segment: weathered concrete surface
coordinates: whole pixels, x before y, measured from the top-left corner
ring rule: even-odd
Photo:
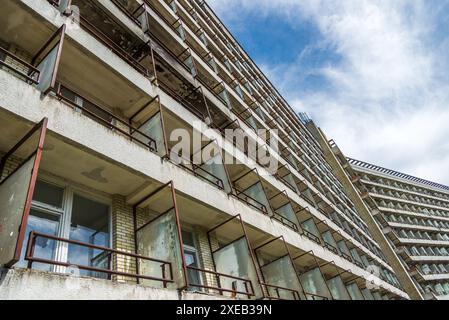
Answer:
[[[181,293],[177,290],[161,289],[148,287],[139,285],[115,282],[107,280],[84,277],[74,277],[67,274],[62,274],[52,273],[34,270],[14,268],[12,269],[0,269],[0,300],[90,300],[200,300],[223,299],[223,297],[209,295],[197,293],[185,292]]]

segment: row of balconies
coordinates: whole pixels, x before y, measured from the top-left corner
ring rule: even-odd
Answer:
[[[331,262],[323,261],[314,254],[286,244],[282,237],[274,239],[263,231],[245,223],[239,214],[230,218],[207,204],[194,199],[175,188],[173,181],[164,185],[152,180],[142,182],[142,178],[131,170],[124,170],[121,164],[109,163],[107,170],[99,175],[103,179],[101,183],[94,183],[95,179],[87,180],[77,173],[104,163],[102,157],[79,150],[64,139],[46,132],[46,118],[21,139],[20,135],[7,138],[21,141],[2,157],[2,184],[14,182],[15,188],[2,188],[2,197],[9,197],[8,192],[13,192],[15,204],[19,205],[22,198],[25,202],[24,207],[32,208],[34,220],[25,230],[22,254],[18,261],[28,267],[59,273],[65,273],[75,269],[83,276],[115,281],[125,281],[156,288],[185,290],[242,299],[368,299],[376,293],[389,298],[389,292],[381,287],[372,292],[366,286],[366,279],[357,276]],[[64,216],[62,220],[68,219],[63,199],[71,196],[66,192],[58,196],[54,189],[59,188],[59,183],[74,189],[83,189],[94,199],[93,193],[103,194],[112,187],[115,195],[120,194],[127,203],[114,208],[112,214],[117,217],[109,225],[116,234],[112,246],[99,244],[95,241],[97,232],[81,241],[71,231],[69,236],[62,236],[60,231],[51,233],[48,224],[34,223],[44,207],[46,212],[57,211]],[[332,230],[324,222],[316,224],[309,220],[303,221],[304,235],[315,241],[322,241],[318,236],[322,231],[328,241],[339,241],[334,248],[352,256],[357,265],[371,266],[370,261],[360,256],[357,248],[349,248],[341,235],[332,235]],[[2,115],[0,121],[14,132],[19,132],[23,125],[21,120],[10,121]],[[86,221],[64,223],[69,230],[77,229],[85,225]],[[380,276],[394,283],[398,282],[390,272],[380,269]],[[127,211],[132,213],[134,223],[131,231],[121,219],[129,219]],[[134,250],[119,246],[124,238],[135,244]],[[102,239],[109,238],[103,233],[109,228],[102,223],[97,226]],[[101,213],[93,207],[85,205],[81,208],[91,210],[90,215],[97,217]],[[33,147],[33,135],[40,131],[39,145]],[[198,243],[186,236],[186,230],[191,230]],[[24,150],[36,156],[22,160]],[[92,181],[90,186],[79,185],[80,181]],[[27,170],[30,160],[34,163],[33,170]],[[193,260],[192,247],[198,256]],[[130,194],[121,194],[124,190],[131,190]],[[64,172],[64,176],[58,176],[55,172]],[[205,265],[199,261],[213,261]],[[63,168],[71,168],[70,173]],[[26,192],[18,192],[23,188]]]
[[[361,177],[364,182],[371,185],[375,185],[388,188],[389,189],[401,192],[405,192],[412,195],[420,197],[424,196],[428,199],[437,201],[441,200],[449,202],[449,195],[445,193],[442,193],[424,188],[418,187],[414,185],[404,183],[394,180],[392,180],[372,175],[373,174],[364,173]]]
[[[417,196],[408,195],[408,196],[404,193],[397,191],[390,190],[380,187],[372,186],[368,189],[370,193],[396,199],[410,203],[421,205],[436,207],[445,210],[449,208],[449,204],[444,203],[440,201],[433,200]]]
[[[390,239],[395,245],[413,244],[417,244],[433,246],[445,246],[448,244],[448,240],[437,240],[433,238],[426,232],[416,231],[414,232],[410,230],[407,231],[403,229],[396,230],[395,228],[389,227],[384,227],[383,231]],[[439,251],[438,247],[435,248]]]
[[[310,150],[308,146],[305,146],[305,151],[300,148],[305,144],[299,143],[299,148],[302,152],[308,156],[312,157],[314,161],[313,165],[309,163],[309,167],[313,167],[317,166],[325,172],[317,172],[323,179],[327,177],[328,180],[332,180],[333,183],[338,183],[338,180],[333,176],[330,168],[322,154],[320,156],[321,159],[317,159],[317,156]],[[175,14],[179,15],[181,20],[186,20],[185,17],[187,15],[182,15],[183,10],[173,9],[174,8],[180,8],[176,6],[177,1],[170,1],[169,3]],[[297,149],[291,144],[294,144],[290,137],[290,140],[284,134],[285,138],[284,140],[289,142],[288,146],[294,149]],[[214,41],[206,41],[203,39],[198,39],[199,42],[203,41],[203,43],[206,47]],[[245,91],[238,86],[239,90],[235,90],[241,97],[243,99],[242,92]],[[210,56],[210,52],[207,53],[199,54],[199,57]],[[230,85],[237,80],[230,77],[229,79]],[[260,106],[252,110],[260,115],[256,110],[260,110]],[[277,116],[279,115],[273,114],[273,118],[274,117],[278,118],[278,120],[283,120]],[[191,32],[196,35],[200,29],[198,29],[197,32]],[[251,106],[254,102],[249,102]],[[340,191],[342,191],[341,184],[340,185]],[[228,71],[232,73],[232,69]],[[268,122],[269,124],[274,118]],[[308,139],[306,139],[306,143],[308,143]],[[300,153],[297,150],[296,153]],[[328,184],[332,186],[332,183]],[[157,4],[156,0],[154,3]],[[207,61],[209,64],[210,60]],[[338,192],[335,193],[338,195]],[[271,114],[271,110],[269,113]],[[312,147],[316,148],[315,146]]]
[[[70,83],[70,89],[65,85],[58,84],[55,89],[55,93],[58,98],[63,100],[76,109],[80,109],[83,113],[97,120],[107,126],[114,124],[113,130],[121,133],[138,143],[148,146],[150,150],[154,151],[163,156],[170,154],[171,146],[164,147],[163,137],[169,134],[160,128],[152,128],[152,132],[141,130],[147,125],[157,123],[163,123],[163,127],[172,127],[176,120],[169,117],[168,114],[165,115],[166,123],[160,120],[162,112],[157,110],[162,107],[153,98],[145,105],[147,110],[151,110],[150,115],[142,120],[141,115],[143,109],[129,117],[129,120],[125,120],[112,114],[102,103],[102,107],[77,93],[86,91],[86,87],[75,90],[81,83],[74,83],[69,74],[65,74],[61,69],[60,82],[63,78],[65,83]],[[114,36],[106,37],[104,33],[108,31],[110,20],[108,26],[103,28],[101,24],[96,26],[82,16],[81,21],[81,25],[94,35],[126,61],[153,80],[157,78],[158,82],[162,82],[159,77],[153,77],[151,70],[158,69],[152,66],[151,59],[144,58],[140,58],[140,63],[136,63],[130,55],[120,49],[119,45],[110,38]],[[205,170],[202,166],[193,164],[189,161],[184,161],[180,164],[198,177],[207,180],[223,189],[227,186],[230,191],[232,186],[228,186],[229,181],[224,181],[226,177],[219,179],[209,171]],[[288,168],[284,168],[286,173],[277,176],[283,181],[292,180],[291,175]],[[260,204],[265,201],[252,200],[247,201],[267,212],[267,205]],[[345,226],[346,231],[356,235],[357,240],[367,243],[364,237],[360,237],[355,229],[352,230]],[[193,108],[199,109],[198,105],[198,101],[189,101],[189,105]],[[240,190],[232,185],[233,193],[241,195],[245,190]],[[319,199],[319,195],[313,195],[310,202],[314,203]],[[88,94],[98,101],[98,96],[96,92],[92,92]],[[134,56],[138,52],[148,48],[144,47],[138,50],[133,48]],[[301,182],[296,181],[297,187],[301,188]],[[147,63],[148,67],[142,67],[144,61]],[[286,186],[294,186],[296,183],[290,183]],[[186,102],[185,97],[179,100]],[[118,32],[114,28],[114,32],[117,36]],[[98,21],[108,21],[103,19],[98,19]],[[380,255],[380,251],[377,250],[376,254]],[[251,198],[245,195],[246,200]],[[158,75],[157,71],[152,73]],[[135,40],[127,42],[137,42]],[[130,126],[129,123],[136,124]],[[81,4],[80,9],[84,8]],[[311,180],[312,183],[317,181]],[[152,53],[152,58],[155,59]],[[378,248],[371,246],[371,248]]]
[[[396,201],[396,199],[386,199],[373,196],[375,197],[374,202],[380,207],[396,210],[401,213],[424,216],[427,220],[427,218],[442,219],[439,221],[449,221],[449,215],[447,212],[440,210],[436,210],[416,205],[410,205],[399,202],[401,201]]]
[[[333,177],[331,168],[330,167],[327,163],[320,149],[316,147],[316,143],[315,145],[311,145],[309,140],[308,138],[304,141],[310,146],[305,148],[319,149],[318,150],[319,152],[318,157],[322,158],[319,161],[317,158],[317,150],[314,150],[314,152],[310,152],[308,149],[309,152],[305,152],[306,154],[311,156],[315,161],[318,164],[323,165],[325,171],[327,171],[331,179],[333,178],[333,182],[340,185],[340,190],[342,191],[343,189],[336,179]],[[172,5],[177,1],[167,1],[173,7],[177,7],[175,6]],[[194,14],[195,10],[189,10],[190,13]],[[224,56],[222,54],[218,54],[219,58],[220,57]],[[194,28],[197,26],[191,26]],[[181,15],[181,19],[183,18]],[[181,12],[182,10],[178,11]],[[206,43],[209,44],[209,42]],[[291,145],[290,142],[289,145]],[[245,82],[248,83],[250,82]],[[278,119],[281,120],[283,119]]]
[[[407,263],[411,264],[419,262],[445,262],[449,261],[449,252],[446,247],[426,246],[420,245],[422,246],[416,245],[401,246],[397,248],[398,253],[401,254]]]
[[[296,164],[294,159],[290,161],[287,160],[289,159],[288,155],[282,154],[286,157],[284,157],[290,165],[291,165],[297,168],[298,164]],[[368,232],[366,226],[363,227],[365,228],[363,228],[365,232]],[[356,223],[360,226],[361,226],[361,224],[360,220]],[[315,181],[309,181],[312,183]],[[160,82],[162,82],[161,80]]]
[[[417,217],[403,214],[389,213],[384,213],[384,220],[390,223],[390,225],[398,227],[416,229],[425,231],[444,232],[449,232],[449,222]],[[438,240],[444,240],[443,238]],[[442,236],[444,237],[445,233]]]

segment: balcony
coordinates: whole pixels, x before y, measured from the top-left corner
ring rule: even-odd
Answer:
[[[273,209],[273,218],[297,232],[301,232],[301,227],[298,220],[297,214],[301,209],[298,205],[291,201],[286,192],[278,192],[276,193],[268,191],[268,195],[270,204]]]
[[[305,293],[307,300],[332,300],[332,295],[320,268],[320,263],[312,251],[309,252],[301,253],[293,258],[296,267],[297,273],[299,277]]]
[[[262,297],[262,293],[247,236],[245,228],[239,216],[228,218],[205,205],[187,197],[174,189],[173,182],[153,190],[147,189],[150,193],[134,204],[134,213],[136,221],[136,233],[137,249],[139,254],[150,254],[162,260],[170,261],[176,267],[174,278],[178,288],[183,288],[190,291],[236,298],[252,299]],[[208,248],[201,245],[198,249],[203,258],[213,260],[213,270],[211,265],[201,266],[198,260],[192,258],[190,242],[183,233],[189,225],[196,230],[205,230],[202,235],[207,238]],[[142,263],[137,265],[138,270],[151,270],[156,267]],[[216,225],[216,220],[223,220],[220,224]]]
[[[2,111],[0,117],[0,121],[3,137],[0,141],[1,150],[6,151],[2,159],[2,180],[0,184],[0,197],[10,197],[12,191],[15,195],[15,201],[4,204],[1,217],[11,219],[12,237],[3,238],[7,233],[2,233],[2,246],[7,254],[1,256],[1,265],[35,268],[41,270],[63,273],[74,268],[78,269],[82,275],[104,279],[115,280],[129,278],[133,280],[144,279],[160,283],[161,287],[168,286],[174,281],[170,271],[174,267],[169,261],[145,255],[138,255],[111,244],[105,234],[110,234],[109,225],[99,229],[97,235],[90,238],[80,238],[80,234],[70,233],[69,237],[58,236],[48,225],[63,225],[60,218],[63,214],[59,208],[57,195],[45,197],[46,201],[54,203],[53,207],[44,205],[42,195],[43,190],[60,190],[60,182],[53,182],[58,176],[74,185],[87,185],[97,192],[104,194],[115,194],[126,195],[134,193],[143,184],[149,182],[141,176],[76,145],[73,141],[62,138],[53,132],[47,132],[47,119],[42,120],[39,124],[32,126],[24,120],[16,118]],[[80,194],[84,195],[83,191],[77,191],[77,199],[73,198],[74,206],[71,215],[73,219],[72,230],[77,230],[88,224],[92,230],[91,220],[82,218],[87,213],[98,218],[98,224],[102,223],[100,211],[109,206],[95,202],[95,206]],[[118,268],[116,262],[120,260],[145,260],[158,266],[155,273],[138,272],[134,270]],[[41,216],[50,211],[53,220],[46,220]],[[74,204],[90,205],[81,210]]]
[[[101,278],[110,280],[117,279],[117,276],[129,278],[134,278],[138,281],[151,281],[159,283],[165,288],[174,282],[173,275],[173,267],[171,262],[126,252],[92,244],[69,239],[62,238],[51,235],[31,231],[28,237],[29,240],[27,244],[25,258],[28,262],[27,268],[32,269],[34,264],[58,266],[58,272],[63,273],[75,268],[79,270],[84,271],[92,277]],[[88,250],[95,253],[89,264],[80,264],[69,260],[66,262],[40,256],[36,253],[36,243],[44,242],[54,247],[64,244],[70,246],[72,250]],[[161,271],[160,276],[143,273],[136,273],[119,271],[113,269],[113,261],[121,258],[124,259],[134,259],[143,263],[159,265]]]
[[[4,48],[0,47],[0,63],[1,69],[5,70],[12,73],[21,79],[30,84],[39,85],[40,72],[37,68],[29,63],[18,57]]]
[[[227,165],[227,168],[233,189],[232,195],[244,202],[249,206],[263,213],[272,216],[272,209],[269,203],[263,184],[256,168],[249,171],[245,165],[233,164],[231,165]]]
[[[287,245],[282,237],[269,240],[254,249],[255,255],[262,277],[262,282],[261,284],[268,299],[273,300],[301,300],[305,299],[302,287],[295,271],[295,267]]]

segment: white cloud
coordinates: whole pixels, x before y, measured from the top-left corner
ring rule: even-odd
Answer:
[[[308,111],[329,137],[334,138],[347,155],[449,185],[449,78],[445,73],[449,64],[449,36],[442,36],[438,28],[446,22],[444,13],[449,1],[399,0],[281,0],[274,1],[264,0],[212,0],[208,1],[222,17],[233,25],[256,27],[246,24],[244,12],[257,11],[261,16],[275,13],[284,17],[293,25],[305,20],[312,22],[320,32],[322,38],[298,54],[298,60],[292,65],[263,65],[263,69],[289,99],[292,106],[299,111]],[[314,46],[324,47],[338,55],[340,59],[309,68],[303,61],[304,57],[316,53]],[[329,84],[313,91],[297,89],[290,84],[311,74],[321,76]]]

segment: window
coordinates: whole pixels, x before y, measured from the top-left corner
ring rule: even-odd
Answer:
[[[70,239],[98,246],[109,247],[109,206],[86,198],[74,193],[71,217],[70,234]],[[70,263],[106,269],[110,268],[110,258],[108,252],[101,250],[69,244],[68,251],[68,262]],[[108,274],[103,274],[93,273],[89,271],[81,270],[81,275],[103,278],[107,278]]]
[[[26,267],[25,253],[29,235],[31,231],[62,238],[67,238],[88,244],[106,247],[110,247],[110,208],[109,204],[96,200],[90,195],[85,195],[70,186],[63,187],[38,179],[33,197],[32,207],[29,218],[21,258],[15,266]],[[110,256],[104,251],[67,243],[37,236],[35,246],[34,257],[54,261],[106,269],[110,269]],[[32,268],[47,271],[64,272],[64,267],[34,262]],[[107,278],[107,274],[100,274],[83,270],[80,270],[80,275],[102,278]]]
[[[182,237],[184,245],[184,250],[185,262],[187,267],[199,268],[199,261],[193,233],[189,231],[182,230]],[[200,272],[197,270],[187,268],[187,275],[189,283],[194,284],[202,284]],[[201,288],[195,287],[193,286],[188,289],[194,291],[201,291]]]

